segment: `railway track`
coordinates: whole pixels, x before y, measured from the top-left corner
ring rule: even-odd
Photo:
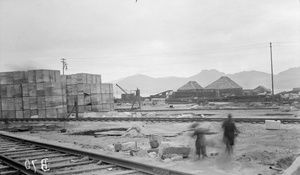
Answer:
[[[96,175],[100,174],[113,175],[145,175],[149,174],[166,175],[191,175],[191,174],[174,170],[153,166],[131,161],[108,156],[65,147],[28,140],[2,134],[0,134],[0,175],[16,175],[20,174],[33,175],[71,175],[75,174],[82,175]]]
[[[0,119],[0,121],[4,121],[9,123],[12,122],[66,122],[70,122],[74,121],[79,122],[114,122],[125,121],[130,122],[134,121],[151,122],[201,122],[220,122],[224,120],[226,118],[205,117],[206,118],[196,117],[180,118],[158,117],[97,117],[93,118],[41,118],[18,118]],[[266,119],[267,120],[280,120],[282,124],[289,123],[300,123],[300,118],[290,118],[292,117],[286,118],[283,117],[279,118],[265,117],[263,118],[234,118],[235,122],[240,123],[264,123]]]
[[[208,109],[210,108],[204,109],[176,109],[172,108],[168,109],[157,109],[153,110],[151,109],[147,110],[141,109],[121,108],[116,108],[115,111],[122,112],[126,112],[124,111],[131,112],[176,112],[193,111],[197,111],[214,110],[247,110],[275,110],[280,108],[278,107],[274,107],[262,108],[264,107],[259,108],[255,107],[257,108],[252,107],[254,108],[244,107],[246,108],[214,108]]]

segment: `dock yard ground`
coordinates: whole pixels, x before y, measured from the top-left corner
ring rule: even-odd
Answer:
[[[176,123],[178,122],[132,122],[128,121],[108,122],[69,122],[65,123],[59,122],[45,122],[14,122],[5,127],[3,123],[1,125],[2,133],[15,136],[74,148],[78,148],[97,153],[111,155],[119,158],[128,159],[148,164],[152,164],[188,172],[195,174],[207,174],[218,175],[225,174],[232,175],[236,174],[245,175],[271,175],[282,174],[280,169],[284,170],[288,168],[300,154],[300,128],[299,123],[295,123],[281,124],[279,130],[267,130],[265,123],[236,123],[237,127],[241,132],[236,139],[233,156],[229,156],[225,154],[225,146],[222,142],[222,134],[221,122],[201,122],[200,126],[208,128],[217,134],[206,135],[207,149],[208,158],[198,160],[195,156],[194,148],[195,138],[190,137],[191,132],[186,130],[193,122]],[[85,113],[84,117],[100,117],[104,116],[109,117],[129,115],[126,117],[146,116],[151,114],[152,117],[207,117],[200,114],[212,114],[208,117],[222,117],[226,118],[230,112],[234,118],[246,117],[251,118],[263,117],[274,118],[300,118],[300,112],[298,108],[293,108],[287,112],[280,106],[276,109],[238,110],[236,105],[232,103],[232,108],[236,108],[236,110],[215,110],[211,108],[208,110],[186,111],[182,112],[178,111],[174,112],[170,111],[162,112],[141,112],[143,113],[131,112]],[[162,159],[159,154],[146,152],[151,148],[149,142],[150,135],[155,135],[161,145],[166,145],[190,147],[191,149],[188,157],[183,157],[176,158],[172,157]],[[169,105],[159,105],[161,106],[142,107],[146,109],[167,109]],[[27,131],[17,132],[7,132],[10,131],[17,131],[16,128],[27,128],[31,126],[36,126]],[[176,105],[173,107],[179,109],[191,108],[191,105]],[[123,147],[121,151],[116,152],[114,144],[121,143]],[[67,132],[60,132],[64,127]],[[131,150],[138,150],[135,154]],[[270,167],[275,168],[279,170],[270,169]],[[7,127],[8,131],[4,128]]]

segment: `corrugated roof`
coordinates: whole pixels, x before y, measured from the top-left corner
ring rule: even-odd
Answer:
[[[182,91],[193,90],[204,89],[195,81],[189,81],[188,83],[178,89],[178,91]]]
[[[255,91],[259,91],[263,90],[269,92],[271,92],[271,90],[266,88],[267,87],[262,86],[258,86],[258,87],[253,90]]]
[[[229,78],[225,76],[223,76],[217,80],[204,88],[207,89],[230,89],[243,88],[240,86],[232,80]]]

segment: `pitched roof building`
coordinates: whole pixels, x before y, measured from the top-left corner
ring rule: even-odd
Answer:
[[[235,82],[229,78],[225,76],[222,76],[217,80],[204,88],[204,89],[209,90],[218,90],[219,94],[218,95],[219,97],[234,96],[238,96],[243,95],[242,87]]]
[[[223,76],[217,80],[204,88],[207,89],[242,89],[242,87],[240,86],[235,82],[229,78],[225,76]]]
[[[178,89],[178,91],[192,91],[204,89],[195,81],[190,81]]]

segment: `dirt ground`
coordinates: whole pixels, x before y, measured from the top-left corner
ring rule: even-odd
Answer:
[[[48,123],[40,124],[28,123],[19,124],[19,126],[35,125],[34,129],[30,132],[22,132],[6,133],[21,137],[74,148],[80,148],[85,150],[102,154],[112,155],[117,157],[150,164],[158,165],[196,174],[205,174],[218,175],[225,174],[232,175],[236,174],[245,175],[272,175],[279,174],[278,172],[269,168],[271,166],[282,169],[286,169],[300,153],[300,128],[299,124],[282,124],[280,130],[266,130],[265,124],[237,123],[237,127],[241,132],[236,140],[233,156],[229,156],[224,153],[226,147],[221,143],[222,135],[221,122],[203,122],[199,124],[204,127],[208,127],[219,134],[206,136],[208,145],[207,148],[208,157],[203,160],[197,160],[194,153],[194,146],[195,138],[191,138],[189,132],[185,132],[192,123],[167,123],[163,122],[159,123],[149,122],[70,122],[65,124],[53,123]],[[188,146],[192,148],[190,156],[181,160],[175,161],[165,161],[158,157],[151,157],[144,155],[131,156],[128,151],[115,152],[113,145],[116,143],[137,142],[137,146],[142,149],[150,149],[149,138],[149,134],[158,135],[161,142],[169,142],[173,144]],[[260,117],[264,116],[273,117],[295,117],[299,116],[299,111],[285,113],[275,110],[264,111],[260,110],[256,111],[238,111],[221,111],[207,111],[216,114],[215,116],[221,116],[225,117],[229,112],[233,114],[233,117]],[[96,130],[116,128],[128,128],[134,126],[138,126],[142,128],[141,134],[137,135],[117,136],[102,136],[94,137],[94,135],[72,135],[75,133],[92,130]],[[61,133],[60,130],[63,126],[67,129],[67,133]]]

